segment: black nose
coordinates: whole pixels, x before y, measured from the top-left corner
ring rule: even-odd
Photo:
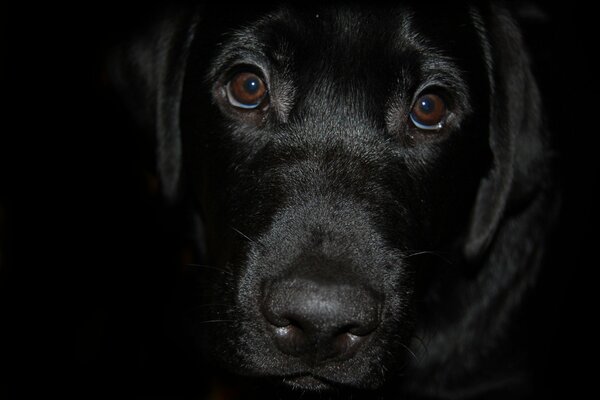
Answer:
[[[283,353],[301,358],[312,364],[330,360],[348,359],[353,356],[359,347],[365,343],[378,326],[380,321],[380,301],[376,293],[368,288],[360,285],[327,281],[323,282],[318,280],[295,277],[271,282],[265,289],[263,300],[263,313],[273,332],[275,344]]]

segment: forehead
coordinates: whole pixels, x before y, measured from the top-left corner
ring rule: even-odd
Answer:
[[[421,10],[413,6],[386,6],[376,5],[368,6],[356,5],[281,7],[253,20],[245,21],[237,28],[230,31],[221,43],[212,71],[214,77],[219,69],[240,61],[267,63],[272,67],[294,65],[302,69],[305,74],[311,70],[330,71],[338,74],[367,68],[372,71],[396,70],[404,68],[409,64],[413,70],[417,66],[430,69],[452,67],[452,60],[460,60],[460,49],[472,48],[472,25],[468,19],[468,13],[455,10],[451,13],[436,8]]]
[[[296,8],[283,7],[247,24],[231,33],[222,50],[222,58],[242,57],[251,54],[264,54],[274,61],[291,56],[289,52],[294,52],[300,59],[313,58],[320,58],[327,54],[329,59],[333,56],[337,61],[350,56],[354,58],[360,55],[373,56],[376,51],[387,49],[389,45],[400,45],[402,40],[397,39],[411,36],[401,33],[408,27],[410,19],[409,13],[395,12],[393,17],[376,15],[376,10],[367,10],[355,7],[318,7]]]

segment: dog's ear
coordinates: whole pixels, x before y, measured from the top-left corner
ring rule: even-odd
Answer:
[[[128,104],[134,117],[141,127],[152,132],[155,140],[157,169],[165,197],[171,201],[176,201],[180,190],[182,155],[180,125],[180,105],[187,60],[197,23],[197,10],[181,10],[176,12],[166,12],[167,16],[147,26],[141,34],[133,35],[132,39],[115,49],[109,62],[109,72],[116,87]]]
[[[538,185],[535,180],[540,179],[542,172],[536,168],[542,168],[541,160],[544,146],[542,132],[540,96],[532,73],[519,28],[507,9],[492,5],[487,11],[472,11],[473,21],[479,34],[489,79],[489,145],[492,155],[492,163],[488,174],[481,180],[471,218],[472,218],[464,248],[464,252],[468,260],[476,260],[485,253],[493,239],[501,221],[515,204],[524,201]]]

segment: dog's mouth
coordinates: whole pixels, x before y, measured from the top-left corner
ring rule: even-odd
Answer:
[[[330,391],[334,389],[339,386],[332,382],[324,378],[314,374],[308,373],[285,377],[282,380],[283,384],[293,389],[306,391],[319,392],[325,392]]]

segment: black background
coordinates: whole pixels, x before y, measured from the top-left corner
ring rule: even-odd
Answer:
[[[148,143],[136,134],[108,83],[105,65],[106,53],[158,8],[154,3],[136,1],[125,4],[112,0],[48,5],[23,2],[3,5],[0,14],[2,21],[2,110],[0,143],[0,372],[0,398],[22,398],[33,392],[49,393],[70,397],[112,397],[186,393],[203,384],[193,376],[199,369],[178,354],[178,343],[172,343],[164,316],[169,314],[178,261],[172,257],[178,237],[162,210],[152,171],[152,150]],[[552,242],[553,254],[533,298],[536,309],[529,332],[537,365],[538,393],[548,398],[572,398],[589,393],[597,374],[596,295],[598,288],[598,157],[596,148],[600,113],[597,100],[598,76],[591,59],[598,48],[590,2],[584,7],[554,2],[550,5],[538,2],[543,14],[529,11],[523,23],[526,41],[533,55],[535,73],[542,89],[550,128],[555,134],[560,157],[564,202],[561,220]]]

